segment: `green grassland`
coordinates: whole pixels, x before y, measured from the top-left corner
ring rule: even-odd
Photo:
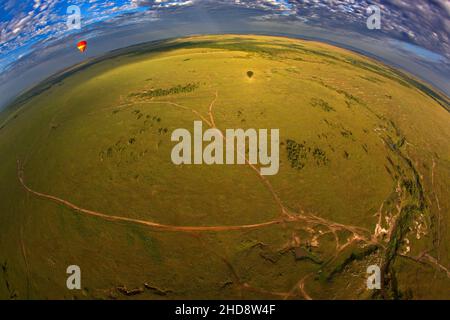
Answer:
[[[58,74],[22,96],[0,115],[0,299],[176,299],[180,298],[315,299],[423,299],[428,298],[449,299],[450,273],[450,110],[448,98],[414,78],[360,55],[322,43],[275,37],[223,35],[195,37],[156,42],[123,49]],[[174,166],[171,161],[171,133],[178,128],[192,129],[193,121],[213,118],[217,128],[280,128],[280,174],[263,178],[249,166]],[[366,268],[376,263],[384,270],[383,291],[366,290]],[[69,291],[66,287],[66,268],[73,264],[81,266],[83,291]],[[42,195],[52,196],[106,216],[94,216]],[[151,227],[141,221],[159,224]]]

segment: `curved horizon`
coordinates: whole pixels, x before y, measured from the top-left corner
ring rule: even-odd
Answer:
[[[87,1],[66,1],[43,3],[38,0],[28,6],[12,0],[7,0],[0,9],[0,24],[2,28],[0,47],[0,71],[0,109],[4,108],[22,93],[55,74],[90,59],[100,57],[108,52],[145,42],[187,36],[195,34],[264,34],[314,40],[331,44],[363,54],[411,74],[450,97],[450,43],[448,36],[450,9],[445,1],[419,1],[415,4],[404,5],[402,1],[353,1],[343,0],[314,2],[285,0],[227,1],[194,0],[190,1],[168,0],[120,0],[104,2],[95,0]],[[365,24],[370,15],[367,10],[372,5],[379,5],[381,10],[381,30],[369,30]],[[69,30],[66,22],[70,5],[78,5],[81,12],[81,29]],[[89,40],[88,50],[81,56],[76,47],[78,40]],[[411,22],[411,11],[417,16]],[[409,18],[401,18],[402,14]]]

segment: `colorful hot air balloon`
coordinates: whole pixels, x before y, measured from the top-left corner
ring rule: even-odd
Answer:
[[[77,44],[77,48],[83,53],[87,48],[87,42],[85,41],[81,41]]]

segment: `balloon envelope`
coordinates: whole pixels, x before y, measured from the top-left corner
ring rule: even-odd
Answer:
[[[84,52],[87,48],[87,42],[85,41],[80,41],[77,45],[78,49],[82,52]]]

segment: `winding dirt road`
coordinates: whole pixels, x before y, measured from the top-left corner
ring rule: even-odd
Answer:
[[[91,216],[114,222],[125,222],[137,224],[156,229],[159,229],[167,231],[182,232],[213,232],[224,231],[243,230],[260,228],[280,224],[287,221],[280,219],[257,224],[230,226],[181,226],[167,225],[149,221],[124,217],[120,216],[111,215],[83,208],[80,207],[66,200],[47,194],[36,191],[27,186],[24,179],[24,173],[20,161],[17,161],[18,169],[18,177],[21,184],[26,191],[40,198],[50,200],[56,203],[63,205],[68,208],[81,213]]]

